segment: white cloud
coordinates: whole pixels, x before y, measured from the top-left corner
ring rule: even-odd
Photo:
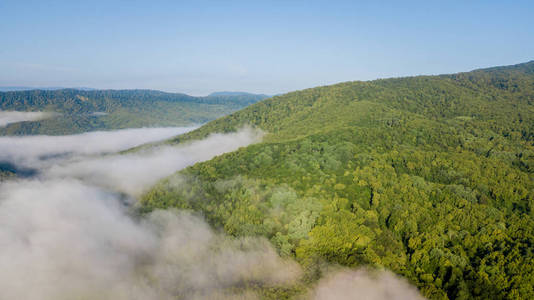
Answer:
[[[197,162],[207,160],[217,155],[234,150],[260,140],[262,133],[249,129],[245,129],[235,133],[211,135],[206,139],[179,146],[164,146],[137,153],[122,155],[112,155],[71,161],[53,166],[49,172],[49,176],[60,177],[71,177],[82,178],[95,184],[108,187],[131,195],[137,196],[161,179],[172,174],[177,171]]]
[[[54,113],[44,112],[31,112],[9,111],[0,111],[0,127],[4,127],[9,124],[16,123],[26,121],[35,121],[45,119],[54,116]]]
[[[28,167],[42,167],[50,164],[57,163],[58,160],[46,161],[42,158],[56,157],[66,153],[70,156],[93,155],[124,150],[143,144],[157,141],[169,138],[194,129],[193,127],[169,127],[167,128],[150,128],[128,129],[112,131],[107,131],[91,132],[82,134],[61,136],[30,136],[0,137],[0,161],[10,161]],[[60,156],[61,160],[66,159]]]
[[[416,288],[403,279],[388,271],[370,271],[363,269],[358,270],[342,270],[331,274],[320,280],[314,290],[309,294],[309,298],[315,300],[420,300],[424,299],[420,294]]]
[[[73,179],[55,180],[29,180],[4,183],[0,191],[0,299],[52,300],[59,299],[175,299],[177,295],[194,298],[232,297],[237,291],[232,289],[246,282],[268,286],[295,280],[299,276],[300,270],[296,263],[280,258],[268,242],[262,239],[229,239],[213,232],[202,219],[183,212],[157,211],[138,222],[129,216],[117,197],[111,193]]]

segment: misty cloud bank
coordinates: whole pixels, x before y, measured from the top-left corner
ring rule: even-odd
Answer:
[[[260,134],[250,129],[227,135],[214,135],[204,140],[177,147],[163,147],[137,154],[96,156],[97,154],[123,150],[141,143],[159,140],[189,130],[176,129],[127,130],[58,137],[8,137],[0,139],[3,158],[13,163],[40,169],[40,174],[35,178],[6,181],[0,185],[0,282],[0,299],[174,299],[179,296],[189,299],[230,298],[237,296],[253,296],[252,292],[235,290],[247,282],[268,286],[292,282],[299,277],[300,269],[295,262],[280,258],[268,242],[261,238],[231,239],[216,233],[199,217],[184,212],[157,211],[138,220],[130,215],[118,191],[133,193],[143,186],[148,186],[156,180],[190,164],[230,151],[259,140]],[[69,156],[56,156],[67,151]],[[134,184],[125,184],[130,179]]]
[[[164,211],[156,211],[143,220],[135,220],[129,216],[114,195],[76,180],[28,181],[3,185],[0,195],[0,270],[0,299],[173,299],[177,294],[186,298],[206,299],[215,297],[232,296],[226,289],[248,281],[269,285],[297,279],[299,273],[298,266],[293,262],[281,259],[267,242],[261,239],[241,240],[231,240],[214,233],[202,219],[185,213]]]
[[[254,299],[258,296],[246,286],[260,286],[267,287],[293,284],[301,279],[302,271],[296,262],[280,257],[268,241],[262,238],[231,238],[216,232],[200,217],[181,211],[155,211],[143,217],[133,217],[124,201],[124,193],[134,199],[158,180],[192,164],[261,140],[261,133],[250,129],[245,129],[235,133],[213,135],[203,140],[173,147],[165,146],[126,155],[117,155],[112,153],[148,142],[160,140],[187,131],[192,128],[159,128],[86,133],[79,135],[58,137],[42,136],[0,138],[0,159],[25,167],[38,169],[38,175],[32,178],[11,180],[0,183],[0,292],[0,299],[60,299]],[[377,276],[356,272],[346,271],[323,278],[309,294],[310,299],[419,299],[417,291],[390,273]]]
[[[24,167],[31,168],[42,168],[63,162],[67,158],[78,158],[89,155],[97,155],[107,153],[112,153],[138,146],[143,144],[163,140],[184,133],[193,129],[193,127],[171,127],[167,128],[150,128],[128,129],[113,131],[104,131],[90,132],[76,135],[56,136],[28,136],[0,137],[0,161],[9,161]]]
[[[64,164],[59,164],[51,168],[49,174],[55,176],[80,178],[98,185],[108,187],[133,196],[138,196],[161,179],[170,175],[177,171],[197,162],[207,160],[217,155],[235,150],[254,142],[258,142],[261,138],[261,133],[249,129],[245,129],[235,133],[225,134],[215,134],[203,140],[193,142],[181,147],[164,146],[138,153],[99,157],[91,159],[74,160]]]
[[[415,287],[392,273],[387,271],[368,271],[364,269],[358,270],[344,270],[331,274],[320,280],[314,290],[309,294],[309,298],[315,300],[353,300],[357,299],[368,300],[384,300],[388,299],[403,300],[420,300],[424,299]]]
[[[26,121],[36,121],[52,117],[55,114],[47,112],[31,112],[9,111],[0,111],[0,127],[3,127],[7,125],[12,123],[16,123]]]

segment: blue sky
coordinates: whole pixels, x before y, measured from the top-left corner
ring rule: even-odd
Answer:
[[[201,95],[216,91],[244,91],[272,94],[339,82],[411,75],[452,73],[483,67],[520,63],[534,59],[534,1],[379,1],[278,1],[78,1],[23,1],[0,0],[0,86],[51,86],[109,88],[147,88]]]

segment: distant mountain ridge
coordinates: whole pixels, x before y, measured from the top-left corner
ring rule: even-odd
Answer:
[[[220,92],[214,92],[208,95],[208,97],[213,96],[258,96],[267,98],[271,96],[264,94],[255,94],[246,92],[234,91],[222,91]]]
[[[45,120],[12,124],[0,129],[0,134],[60,134],[73,133],[94,130],[102,130],[132,127],[161,126],[180,126],[204,123],[208,121],[224,115],[266,98],[266,96],[253,94],[227,95],[215,95],[203,97],[196,97],[178,93],[169,93],[152,90],[93,90],[59,89],[57,90],[33,90],[0,92],[0,110],[11,111],[44,111],[60,113],[61,116]]]
[[[38,90],[53,90],[68,89],[83,90],[87,91],[91,90],[95,90],[97,89],[86,87],[74,87],[70,88],[62,87],[39,87],[19,86],[0,86],[0,92],[17,91]]]

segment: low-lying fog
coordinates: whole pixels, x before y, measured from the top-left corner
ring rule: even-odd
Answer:
[[[31,112],[9,111],[0,111],[0,127],[3,127],[11,123],[14,123],[26,121],[35,121],[45,119],[53,116],[53,113],[43,112]]]
[[[260,141],[261,133],[247,128],[236,133],[213,135],[203,140],[177,146],[162,146],[149,150],[122,155],[112,154],[144,143],[158,141],[187,131],[193,128],[154,128],[98,132],[67,136],[0,137],[0,161],[8,162],[22,168],[36,169],[36,175],[30,178],[14,179],[0,183],[0,299],[195,299],[254,298],[258,296],[249,291],[244,293],[232,287],[238,287],[247,282],[268,286],[294,282],[300,278],[302,272],[298,264],[290,260],[280,258],[269,242],[261,238],[234,239],[213,231],[201,217],[178,211],[156,211],[140,219],[132,217],[123,203],[125,193],[134,200],[158,180],[196,162]],[[389,273],[371,276],[361,271],[345,271],[325,277],[307,296],[316,299],[390,299],[412,299],[420,297],[416,289]]]

